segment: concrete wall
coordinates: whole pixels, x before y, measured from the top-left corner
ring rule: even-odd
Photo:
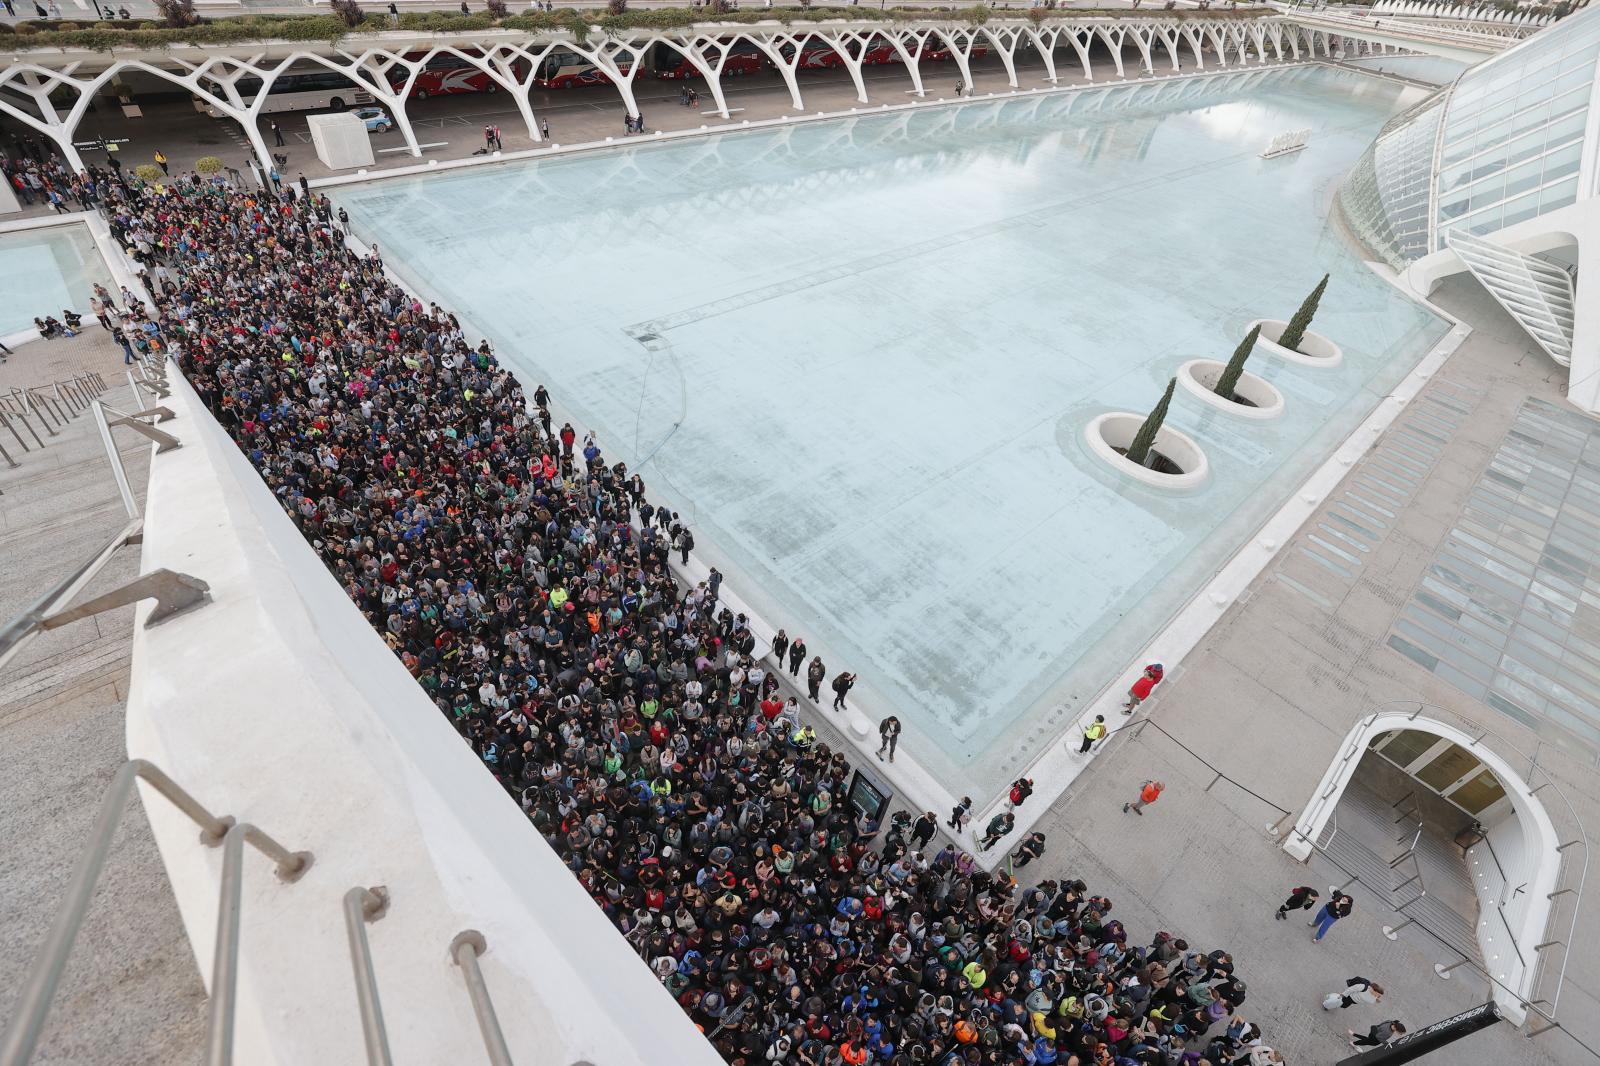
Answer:
[[[380,993],[396,1062],[482,1062],[485,1054],[459,973],[446,956],[451,937],[465,928],[480,929],[489,943],[482,965],[510,1045],[519,1062],[708,1066],[720,1060],[350,602],[245,460],[180,379],[170,402],[183,448],[152,458],[142,565],[192,573],[210,584],[213,601],[136,635],[127,721],[129,753],[156,762],[212,809],[257,824],[288,847],[314,851],[316,863],[299,883],[280,885],[259,855],[246,854],[237,1062],[292,1064],[365,1061],[340,901],[351,886],[387,885],[393,900],[388,914],[369,928]],[[198,844],[195,827],[149,791],[144,798],[202,974],[210,975],[221,852]]]

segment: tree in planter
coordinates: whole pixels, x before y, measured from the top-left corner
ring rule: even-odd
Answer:
[[[1312,321],[1329,280],[1329,275],[1325,274],[1314,290],[1310,293],[1287,325],[1277,342],[1281,347],[1298,352],[1300,344]]]
[[[221,172],[225,166],[222,160],[214,156],[206,156],[197,160],[195,164],[196,171],[201,175],[210,176]]]
[[[167,26],[177,28],[192,26],[199,22],[199,17],[195,9],[193,0],[155,0],[156,9]]]
[[[1150,452],[1166,416],[1176,384],[1176,378],[1170,379],[1161,399],[1142,424],[1125,454],[1125,458],[1141,466],[1146,465]]]
[[[359,26],[365,15],[356,0],[331,0],[330,6],[335,16],[339,18],[346,26],[353,27]]]
[[[1258,323],[1251,330],[1234,352],[1213,390],[1215,394],[1227,400],[1234,401],[1234,389],[1242,375],[1245,362],[1254,349],[1261,328]]]
[[[135,168],[135,176],[148,183],[156,183],[161,181],[164,175],[160,168],[153,164],[141,164]]]

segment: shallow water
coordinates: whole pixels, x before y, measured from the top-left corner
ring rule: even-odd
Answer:
[[[361,235],[379,241],[387,262],[487,333],[530,388],[538,381],[685,516],[740,595],[839,669],[860,674],[856,697],[871,711],[893,704],[917,753],[953,790],[996,786],[1066,725],[1448,328],[1372,274],[1326,221],[1334,188],[1387,118],[1417,92],[1353,73],[1310,66],[933,108],[356,186],[339,193]],[[1271,424],[1237,421],[1177,392],[1169,418],[1206,448],[1214,473],[1207,489],[1179,497],[1128,485],[1101,470],[1082,444],[1082,426],[1106,409],[1148,410],[1183,360],[1228,357],[1251,318],[1287,318],[1325,271],[1333,276],[1315,326],[1345,348],[1338,370],[1286,366],[1258,350],[1249,367],[1285,393],[1288,416]],[[1276,133],[1311,128],[1307,150],[1269,162],[1258,155]]]
[[[86,314],[95,281],[115,291],[115,284],[88,231],[80,224],[0,234],[0,335],[33,328],[33,318],[53,315],[60,319],[64,307]]]

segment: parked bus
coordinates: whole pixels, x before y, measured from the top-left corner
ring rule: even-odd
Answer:
[[[583,86],[611,84],[611,78],[588,59],[574,52],[562,50],[552,52],[541,61],[534,80],[536,86],[548,89],[569,88]],[[618,69],[626,75],[633,65],[629,62],[621,62]]]
[[[674,80],[701,76],[699,72],[682,53],[667,44],[658,42],[651,53],[648,65],[658,79]],[[722,69],[722,77],[736,77],[763,72],[770,64],[763,52],[748,40],[740,39],[732,45]],[[708,65],[714,67],[718,54],[715,49],[705,49]]]
[[[801,48],[797,70],[832,69],[844,67],[844,59],[832,46],[816,38],[809,38]],[[879,65],[900,62],[899,54],[888,40],[879,34],[869,40],[861,61],[863,66]],[[783,47],[782,52],[786,59],[794,55],[793,45]]]
[[[304,110],[345,110],[350,107],[374,103],[374,97],[344,76],[329,70],[284,73],[273,82],[261,112],[268,113]],[[251,105],[262,89],[262,78],[246,77],[237,82],[236,88],[245,107]],[[226,99],[220,86],[212,83],[210,87],[214,95]],[[214,117],[226,117],[207,103],[206,113]]]
[[[435,55],[428,59],[414,81],[408,97],[419,99],[435,96],[468,93],[496,93],[500,87],[488,74],[461,56],[446,53]],[[404,84],[407,74],[404,68],[394,67],[389,74],[391,84],[397,92]],[[514,76],[520,79],[527,69],[526,60],[513,61],[512,68]],[[415,53],[406,57],[412,61],[419,60],[427,53]]]

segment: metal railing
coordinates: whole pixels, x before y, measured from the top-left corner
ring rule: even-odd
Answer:
[[[461,970],[480,1031],[483,1037],[491,1066],[513,1066],[513,1062],[478,961],[488,948],[482,933],[472,928],[457,934],[450,944],[450,956]]]
[[[108,593],[70,607],[73,602],[121,549],[142,542],[143,518],[112,433],[113,427],[129,427],[155,443],[158,454],[181,446],[177,439],[154,425],[172,419],[173,413],[164,406],[144,407],[130,414],[115,410],[96,399],[86,398],[83,403],[95,421],[126,517],[126,523],[90,557],[45,592],[18,616],[0,626],[0,669],[10,662],[26,645],[42,633],[102,612],[152,597],[158,602],[145,621],[146,627],[157,624],[177,613],[208,600],[209,585],[193,576],[162,568],[146,573]],[[165,383],[164,368],[140,365],[141,378],[134,389],[154,390]],[[12,395],[11,400],[20,405],[24,400]]]
[[[367,924],[379,920],[387,913],[389,902],[388,890],[382,886],[367,888],[357,886],[350,889],[344,896],[343,906],[348,942],[351,954],[368,1066],[390,1066],[392,1059],[382,1015],[381,1004],[366,929]]]
[[[146,760],[132,759],[120,768],[104,796],[87,844],[74,869],[64,901],[23,983],[0,1047],[0,1066],[26,1066],[36,1049],[72,949],[92,899],[122,817],[141,779],[200,827],[200,843],[225,850],[216,948],[212,973],[212,1001],[207,1043],[209,1066],[230,1063],[237,982],[239,910],[244,844],[248,843],[275,863],[280,881],[296,882],[313,863],[310,851],[292,852],[252,825],[236,823],[231,816],[215,816],[160,769]]]
[[[106,392],[109,387],[98,373],[89,372],[41,386],[26,389],[14,388],[0,395],[0,424],[9,434],[22,454],[44,449],[51,438],[56,437],[67,422],[87,410],[94,399]],[[13,469],[20,465],[5,445],[4,437],[0,437],[0,459]],[[43,438],[39,433],[40,427],[46,432]]]

